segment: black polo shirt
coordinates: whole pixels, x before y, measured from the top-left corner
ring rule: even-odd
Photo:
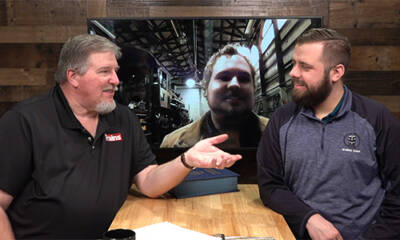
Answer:
[[[60,88],[56,86],[45,94],[18,104],[0,119],[0,189],[12,195],[14,199],[7,211],[16,238],[100,238],[103,232],[107,230],[115,215],[125,200],[135,175],[150,164],[156,164],[154,156],[141,129],[138,119],[127,107],[118,105],[114,111],[100,117],[96,135],[94,139],[83,127],[73,114]]]

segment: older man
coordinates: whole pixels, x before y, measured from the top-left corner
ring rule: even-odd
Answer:
[[[220,146],[228,148],[231,147],[256,147],[263,131],[268,121],[266,117],[258,116],[252,112],[254,101],[255,75],[255,70],[250,61],[250,52],[248,48],[237,44],[228,44],[213,55],[209,60],[205,68],[203,81],[205,90],[205,96],[207,99],[210,110],[198,120],[167,135],[162,142],[161,147],[186,147],[191,146],[201,139],[223,133],[229,134],[230,138]]]
[[[213,167],[222,168],[230,166],[242,156],[228,154],[213,146],[226,140],[226,135],[217,136],[200,142],[179,157],[163,165],[157,165],[137,118],[128,108],[115,103],[113,97],[119,83],[116,73],[118,66],[116,58],[120,55],[120,50],[115,44],[102,37],[94,35],[79,35],[66,42],[61,52],[56,77],[57,85],[48,92],[38,97],[22,102],[6,113],[0,120],[0,235],[2,239],[43,238],[59,239],[64,238],[101,238],[126,198],[130,187],[133,182],[142,193],[150,197],[156,197],[178,184],[195,167]]]
[[[297,40],[293,56],[293,68],[290,73],[294,86],[292,94],[294,101],[278,109],[274,114],[260,142],[257,155],[258,165],[258,181],[261,198],[266,205],[283,215],[297,238],[328,239],[400,239],[400,124],[383,105],[354,93],[344,86],[342,78],[348,67],[350,59],[350,45],[347,38],[330,29],[312,29]]]

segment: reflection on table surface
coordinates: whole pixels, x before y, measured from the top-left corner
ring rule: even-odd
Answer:
[[[259,196],[258,188],[256,184],[238,184],[240,192],[217,194],[190,198],[180,199],[176,199],[169,195],[166,195],[159,199],[153,199],[147,198],[135,191],[131,193],[113,221],[109,229],[122,228],[134,229],[161,222],[169,222],[181,227],[211,235],[220,234],[227,236],[273,237],[278,240],[280,239],[285,240],[295,239],[283,217],[263,205]]]

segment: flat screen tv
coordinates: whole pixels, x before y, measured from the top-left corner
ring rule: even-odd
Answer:
[[[190,146],[191,141],[179,140],[165,147],[165,136],[183,127],[196,124],[200,118],[202,122],[198,128],[189,128],[185,135],[197,135],[197,131],[210,133],[228,131],[233,126],[242,126],[240,131],[221,147],[230,152],[244,155],[243,168],[255,168],[255,154],[259,136],[252,129],[259,124],[254,119],[234,115],[222,124],[214,124],[215,117],[211,112],[219,110],[219,103],[212,104],[212,97],[223,99],[221,93],[210,94],[211,88],[204,85],[204,69],[211,56],[227,44],[239,44],[247,48],[246,52],[255,71],[249,102],[251,115],[269,117],[276,108],[290,100],[290,92],[292,85],[289,73],[292,64],[291,60],[296,38],[309,28],[322,27],[322,17],[275,18],[261,17],[215,18],[172,18],[88,19],[88,32],[106,37],[121,47],[122,56],[118,61],[120,68],[118,75],[120,82],[119,89],[115,97],[117,102],[128,106],[138,117],[149,143],[161,162],[169,160],[178,155]],[[247,119],[245,124],[235,124],[235,119]],[[230,100],[234,106],[237,99]],[[236,170],[241,167],[236,165]]]

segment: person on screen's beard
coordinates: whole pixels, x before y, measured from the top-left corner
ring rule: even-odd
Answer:
[[[220,147],[256,147],[263,131],[268,121],[266,117],[258,116],[252,111],[254,103],[255,75],[255,70],[250,61],[250,52],[248,48],[237,44],[228,44],[212,56],[209,60],[204,70],[203,85],[210,111],[198,120],[171,133],[164,138],[161,147],[186,147],[192,145],[199,140],[203,138],[216,135],[220,133],[228,133],[230,137],[227,141],[223,143]]]

